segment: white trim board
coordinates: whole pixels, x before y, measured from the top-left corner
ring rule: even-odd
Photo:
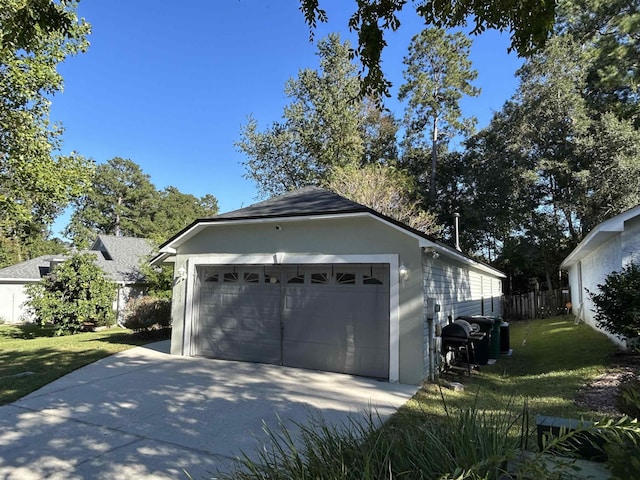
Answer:
[[[287,254],[280,252],[274,254],[246,255],[225,254],[211,255],[195,255],[188,258],[186,264],[187,276],[185,296],[185,303],[183,337],[183,354],[191,354],[191,343],[193,327],[193,314],[196,309],[194,303],[194,298],[196,275],[196,267],[200,265],[255,265],[318,264],[365,264],[370,263],[389,264],[389,322],[389,382],[399,382],[399,335],[400,287],[398,271],[399,267],[399,254],[346,255]]]

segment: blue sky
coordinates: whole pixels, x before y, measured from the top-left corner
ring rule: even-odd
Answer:
[[[318,64],[315,45],[309,42],[309,31],[299,10],[298,0],[194,0],[186,2],[81,0],[78,13],[92,24],[91,45],[87,53],[68,59],[59,69],[65,80],[64,92],[53,97],[51,118],[65,126],[63,153],[75,151],[101,164],[116,156],[129,158],[141,166],[158,189],[173,185],[183,192],[199,196],[210,193],[218,199],[221,212],[229,211],[255,202],[256,190],[252,182],[243,178],[245,157],[233,146],[250,114],[264,127],[280,118],[287,99],[283,92],[285,82],[304,68],[315,68]],[[518,83],[513,75],[522,62],[513,54],[507,54],[508,35],[490,31],[474,38],[471,59],[479,75],[475,85],[483,90],[479,97],[462,101],[463,115],[476,115],[481,128],[515,91]],[[395,96],[402,81],[402,61],[412,37],[424,27],[409,3],[403,13],[400,31],[388,33],[388,47],[383,56],[383,69],[394,85],[391,93]],[[335,31],[355,43],[355,36],[347,30],[347,20],[355,6],[354,1],[324,0],[319,4],[328,11],[329,22],[316,29],[317,40]],[[394,97],[385,104],[397,116],[402,116],[402,107]],[[54,226],[54,234],[65,226],[68,216],[62,216]]]

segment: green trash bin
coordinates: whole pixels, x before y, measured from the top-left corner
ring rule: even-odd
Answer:
[[[498,359],[500,355],[501,349],[501,332],[502,318],[498,316],[491,317],[494,321],[492,326],[490,344],[490,359]]]

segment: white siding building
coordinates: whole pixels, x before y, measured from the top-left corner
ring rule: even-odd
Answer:
[[[594,318],[593,303],[588,292],[597,292],[599,284],[603,283],[607,275],[615,271],[619,271],[632,262],[640,264],[640,205],[639,205],[597,225],[568,256],[562,263],[560,268],[568,272],[573,314],[586,323],[597,329]],[[609,335],[617,344],[624,345],[624,341],[620,338]]]

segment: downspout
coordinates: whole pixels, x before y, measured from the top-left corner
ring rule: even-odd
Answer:
[[[432,382],[436,380],[435,351],[435,337],[434,318],[427,318],[429,340],[428,353],[429,365],[428,380]]]

